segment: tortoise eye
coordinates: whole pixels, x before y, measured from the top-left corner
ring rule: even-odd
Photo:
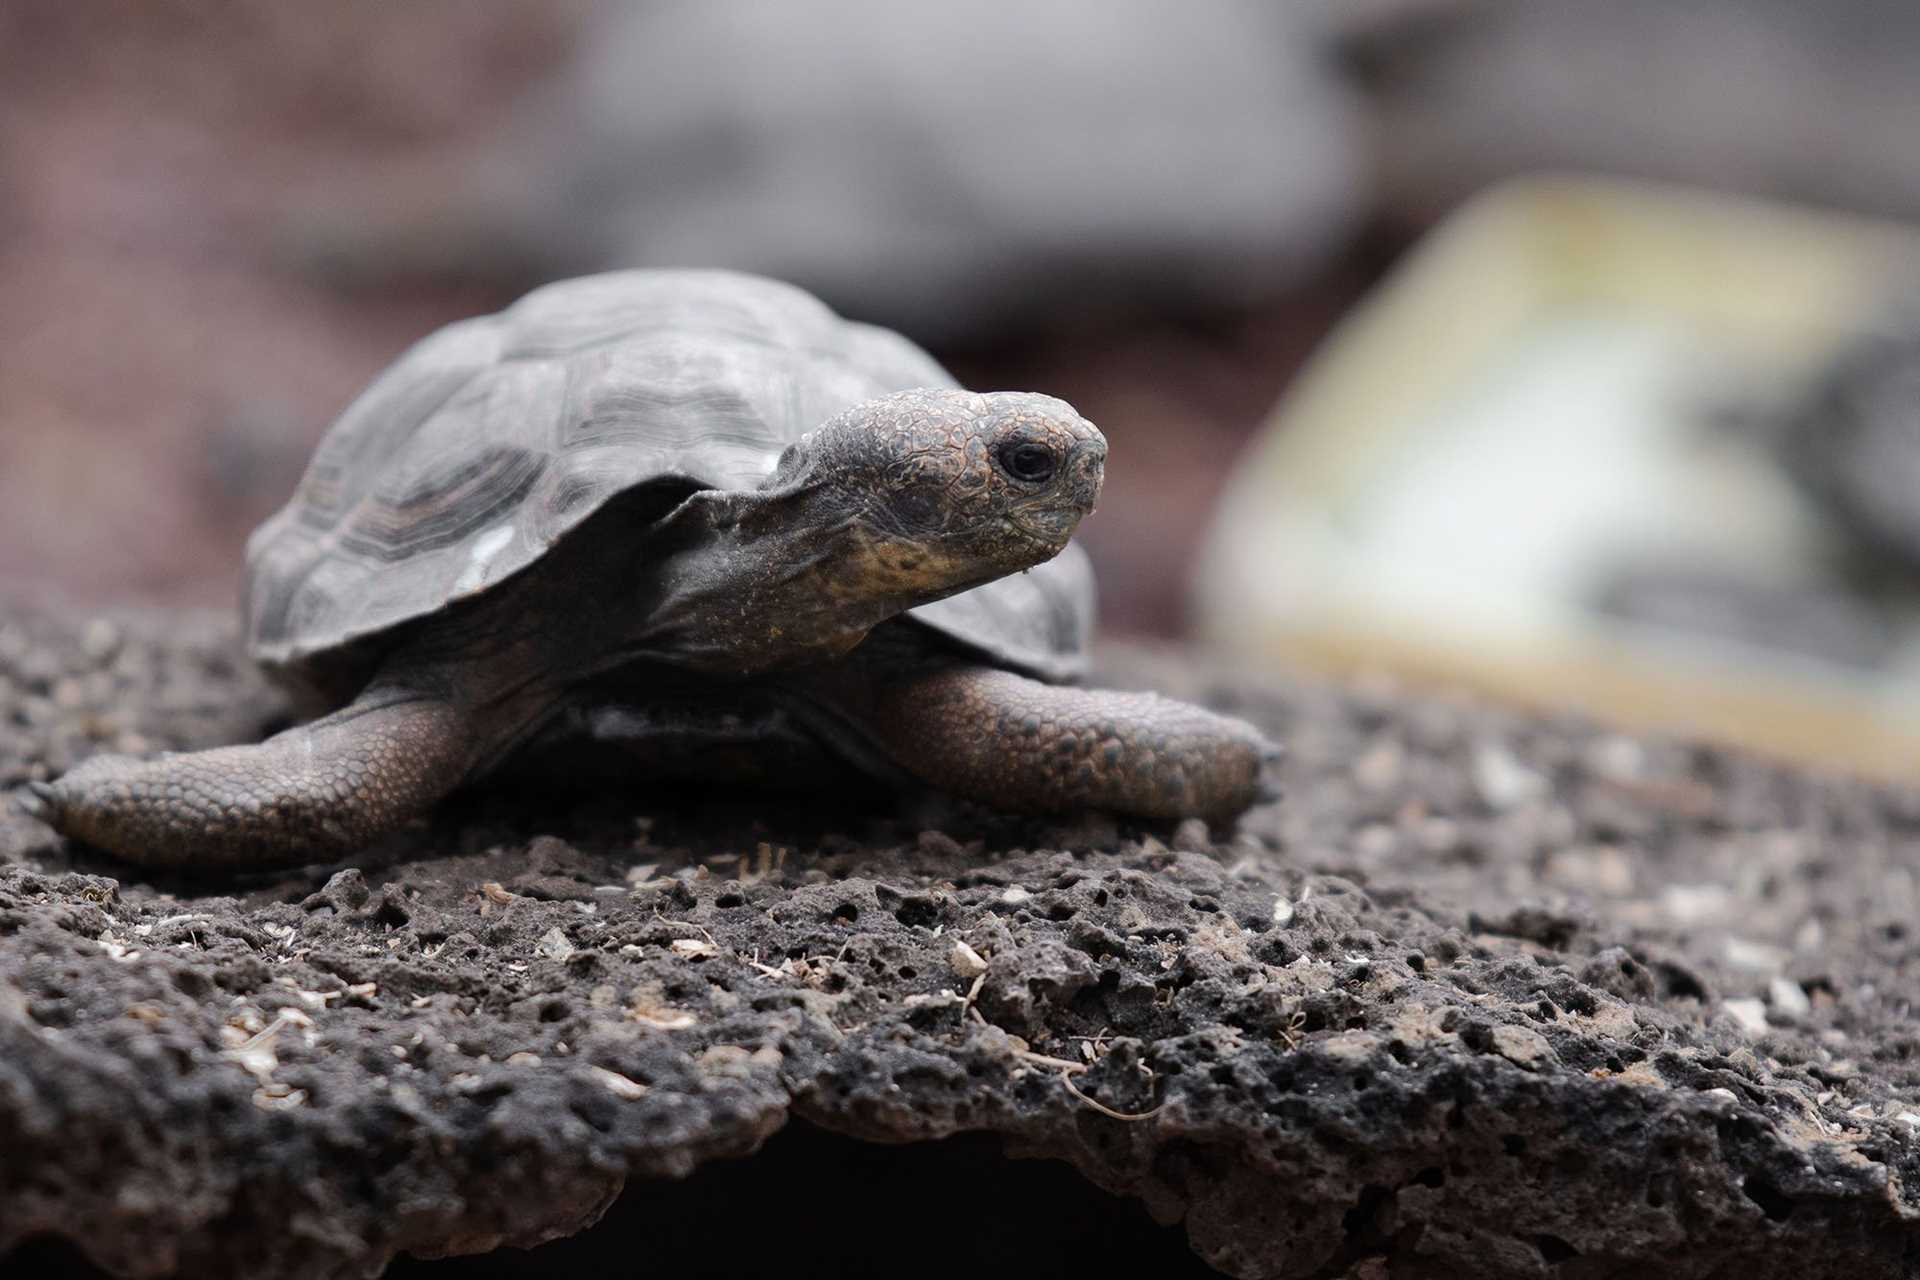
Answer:
[[[1052,478],[1058,464],[1052,450],[1043,444],[1031,441],[1015,441],[1003,445],[996,455],[1002,469],[1014,479],[1029,483],[1042,483]]]

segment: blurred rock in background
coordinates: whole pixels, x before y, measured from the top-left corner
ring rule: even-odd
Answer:
[[[1849,534],[1862,568],[1877,557],[1886,561],[1879,569],[1902,576],[1910,588],[1920,584],[1920,276],[1915,276],[1879,312],[1865,317],[1873,328],[1845,345],[1780,420],[1779,445],[1783,464],[1837,525]]]
[[[1214,0],[1195,9],[1148,0],[1045,0],[984,8],[927,0],[819,0],[803,6],[660,0],[598,11],[568,64],[530,95],[501,139],[457,176],[415,186],[397,222],[383,227],[348,209],[336,241],[316,218],[309,249],[346,271],[381,278],[410,267],[535,279],[629,266],[729,266],[791,279],[845,312],[900,328],[924,343],[949,343],[1128,303],[1163,309],[1257,303],[1321,263],[1351,237],[1364,200],[1359,113],[1299,8],[1260,0]]]
[[[1450,6],[1413,6],[1373,24],[1357,43],[1374,102],[1385,196],[1404,216],[1422,220],[1496,179],[1543,168],[1594,170],[1682,181],[1728,190],[1906,217],[1920,217],[1920,9],[1909,0],[1702,0],[1677,5],[1664,0],[1474,0]]]

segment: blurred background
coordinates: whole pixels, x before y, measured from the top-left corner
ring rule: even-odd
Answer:
[[[353,395],[408,344],[446,321],[499,307],[543,279],[618,266],[731,265],[796,280],[846,314],[900,327],[976,387],[1041,389],[1070,399],[1113,440],[1107,495],[1083,534],[1101,577],[1109,633],[1203,638],[1253,660],[1363,665],[1688,726],[1880,768],[1920,764],[1913,568],[1920,556],[1920,309],[1906,295],[1920,186],[1920,9],[1908,0],[1611,0],[1207,0],[1040,0],[981,7],[922,0],[493,0],[334,0],[0,0],[0,590],[78,602],[229,603],[246,533],[289,496],[315,439]]]

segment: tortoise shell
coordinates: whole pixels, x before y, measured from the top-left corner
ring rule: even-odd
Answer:
[[[849,406],[902,389],[958,384],[933,358],[897,333],[841,319],[807,292],[770,280],[731,272],[635,270],[568,280],[538,289],[502,312],[451,324],[418,343],[381,375],[327,431],[290,503],[249,539],[243,611],[249,648],[258,662],[297,685],[340,688],[339,678],[315,679],[317,669],[377,651],[396,631],[525,571],[613,497],[646,485],[731,489],[757,488],[788,444]],[[1044,565],[913,610],[906,617],[1009,667],[1050,679],[1070,679],[1082,666],[1093,606],[1091,570],[1077,545]]]

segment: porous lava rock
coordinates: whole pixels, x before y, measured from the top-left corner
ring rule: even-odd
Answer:
[[[1920,1263],[1920,1038],[1911,1019],[1920,892],[1920,799],[1910,793],[1390,688],[1254,680],[1134,651],[1107,657],[1112,681],[1164,687],[1252,718],[1288,743],[1284,802],[1253,811],[1235,833],[1021,820],[876,791],[832,798],[486,788],[347,863],[236,880],[161,878],[67,846],[17,808],[0,815],[0,1250],[52,1241],[115,1277],[375,1275],[396,1254],[438,1257],[565,1236],[718,1158],[747,1156],[794,1118],[827,1135],[886,1144],[988,1134],[1011,1156],[1054,1158],[1183,1229],[1200,1260],[1243,1277],[1900,1277]],[[0,611],[0,789],[59,771],[92,750],[192,748],[260,732],[282,714],[217,617],[171,614],[87,617],[17,606]],[[703,1274],[724,1274],[724,1239],[707,1242]]]

